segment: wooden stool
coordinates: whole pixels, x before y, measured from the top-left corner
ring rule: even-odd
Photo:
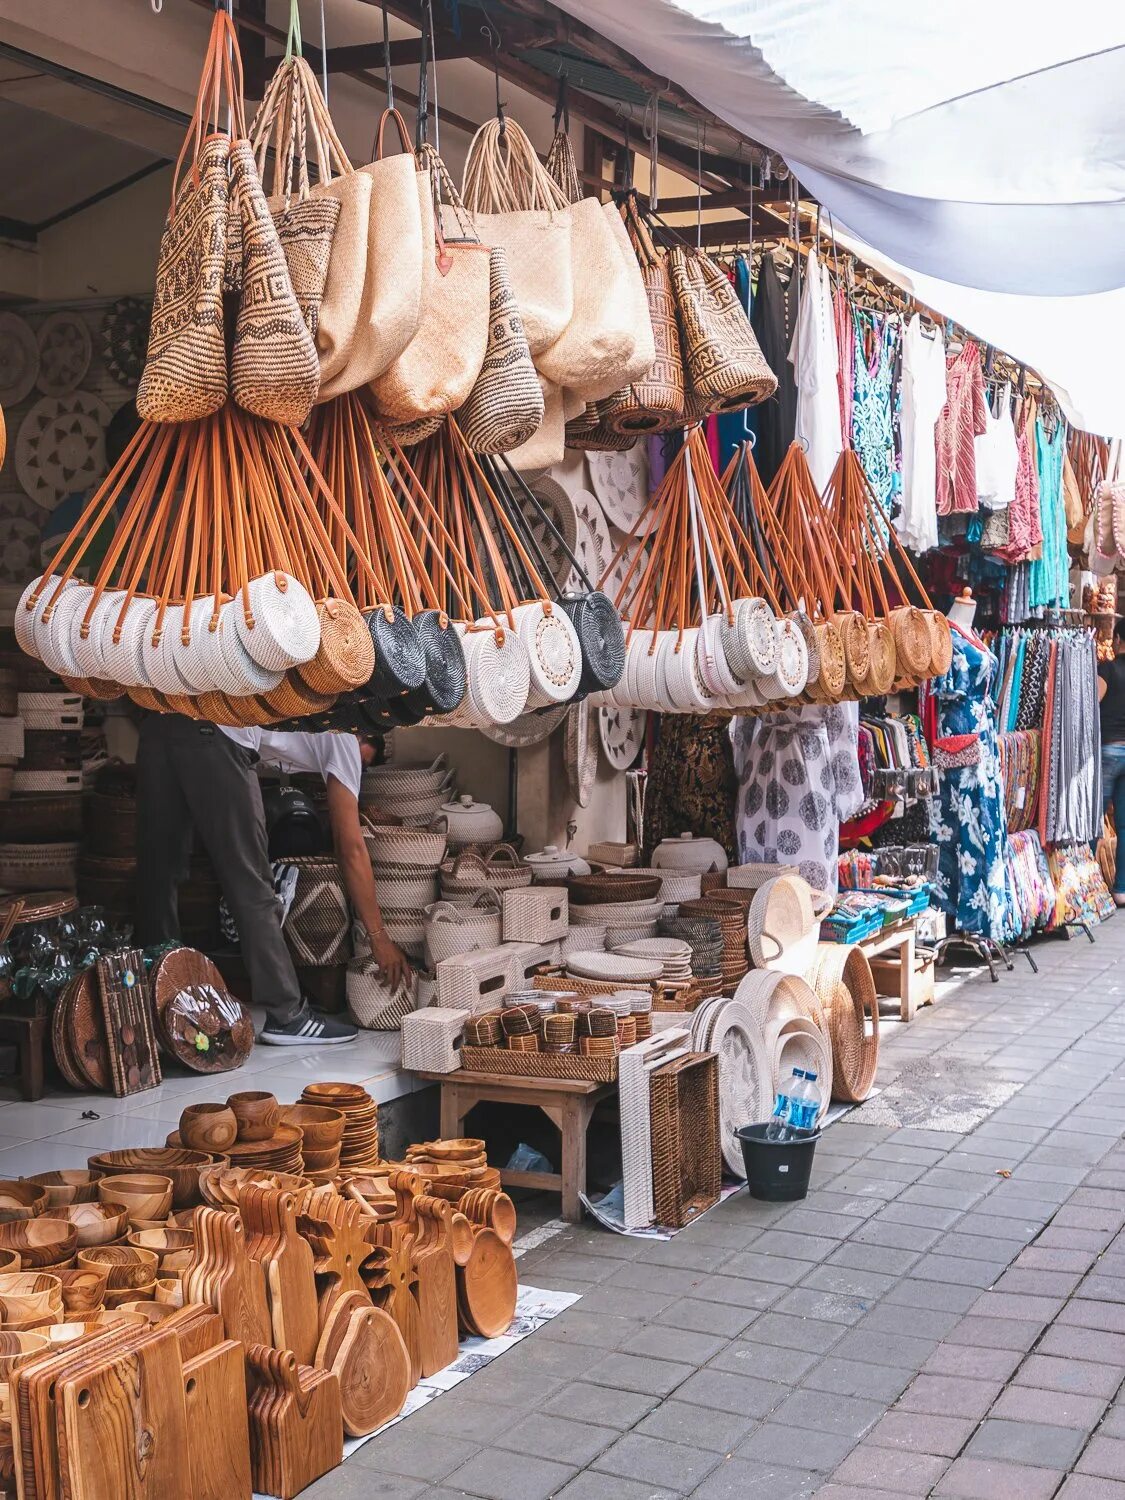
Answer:
[[[510,1076],[461,1071],[449,1075],[421,1071],[415,1076],[441,1084],[441,1136],[449,1140],[463,1136],[463,1123],[470,1110],[481,1101],[539,1107],[557,1127],[561,1135],[562,1169],[558,1174],[500,1169],[502,1184],[561,1193],[563,1219],[579,1223],[583,1212],[579,1196],[586,1188],[586,1131],[596,1105],[613,1091],[615,1085],[579,1080],[543,1079],[515,1079]]]
[[[18,1048],[19,1060],[19,1083],[25,1101],[36,1101],[43,1097],[45,1090],[44,1048],[48,1025],[48,1018],[0,1015],[0,1043],[14,1044]]]

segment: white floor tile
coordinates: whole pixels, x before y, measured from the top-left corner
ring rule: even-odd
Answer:
[[[10,1179],[67,1168],[84,1168],[91,1150],[75,1146],[60,1146],[54,1141],[40,1142],[24,1142],[0,1151],[0,1177]]]
[[[84,1123],[82,1118],[83,1108],[74,1106],[68,1108],[52,1107],[44,1103],[26,1103],[22,1102],[0,1106],[0,1136],[11,1137],[17,1140],[34,1140],[55,1135],[64,1130],[77,1127]]]
[[[170,1127],[165,1122],[140,1118],[128,1114],[111,1116],[101,1120],[85,1122],[79,1127],[51,1137],[48,1144],[79,1149],[89,1155],[100,1151],[122,1149],[134,1146],[164,1146]]]

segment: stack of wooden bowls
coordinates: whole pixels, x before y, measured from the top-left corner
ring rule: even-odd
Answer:
[[[304,1175],[312,1182],[319,1185],[332,1181],[339,1171],[342,1145],[345,1128],[345,1115],[340,1109],[301,1102],[281,1108],[282,1122],[299,1130],[302,1137],[301,1152],[304,1165]]]
[[[306,1086],[299,1103],[330,1108],[344,1114],[344,1124],[338,1168],[343,1171],[356,1171],[376,1166],[379,1162],[378,1107],[367,1090],[357,1083],[319,1082]]]

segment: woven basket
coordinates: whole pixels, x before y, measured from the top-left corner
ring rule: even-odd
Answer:
[[[819,945],[813,985],[825,1013],[833,1058],[833,1098],[857,1104],[867,1098],[873,1085],[878,1063],[879,1031],[878,1001],[869,962],[863,950],[857,946],[829,943]],[[867,1034],[866,1019],[869,1015],[872,1023],[871,1035]]]
[[[16,768],[13,780],[13,794],[17,796],[30,795],[67,795],[78,798],[83,790],[83,778],[81,770],[61,771],[34,771]]]
[[[352,954],[350,910],[344,881],[336,860],[331,855],[290,859],[285,862],[298,870],[296,891],[283,929],[296,961],[311,967],[323,967],[345,963]]]
[[[439,1006],[466,1010],[475,1014],[495,1008],[510,989],[511,954],[505,947],[499,946],[444,960],[436,965]]]
[[[927,617],[920,609],[909,605],[891,609],[887,620],[893,633],[900,672],[911,675],[920,680],[928,676],[933,649],[933,637]]]
[[[441,898],[456,902],[474,900],[479,891],[487,888],[497,892],[530,886],[532,882],[532,871],[520,861],[518,853],[511,845],[500,844],[486,858],[471,852],[461,854],[441,865]]]
[[[739,985],[734,998],[747,1007],[757,1024],[764,1032],[769,1025],[798,1017],[812,1021],[828,1040],[829,1035],[827,1021],[816,991],[802,977],[761,969],[753,969],[747,974]]]
[[[413,1012],[403,1018],[401,1025],[402,1039],[402,1066],[411,1070],[444,1073],[456,1071],[462,1064],[461,1037],[469,1017],[465,1010],[441,1008],[435,1006]]]
[[[700,872],[647,868],[634,871],[640,875],[658,876],[661,881],[659,899],[666,905],[677,905],[681,902],[699,898],[702,892],[701,882],[702,878]]]
[[[364,839],[373,863],[388,863],[436,870],[442,863],[446,850],[446,839],[444,834],[430,831],[369,824],[364,831]]]
[[[371,1030],[388,1031],[398,1030],[405,1017],[415,1010],[417,1001],[416,986],[412,975],[393,989],[389,988],[381,977],[378,967],[371,959],[352,959],[347,966],[346,987],[348,1011],[358,1027]]]
[[[15,891],[41,891],[47,889],[75,890],[77,882],[78,843],[34,844],[2,843],[0,847],[0,886]]]
[[[631,872],[622,874],[604,874],[572,877],[568,884],[569,899],[575,906],[602,906],[627,902],[632,903],[651,902],[661,894],[661,874],[645,875]]]
[[[503,894],[503,938],[504,942],[549,943],[564,938],[569,930],[568,897],[565,887],[546,885],[534,885],[527,888],[506,890]]]
[[[654,1215],[657,1225],[680,1229],[718,1202],[721,1183],[721,1155],[719,1132],[718,1058],[713,1054],[689,1053],[653,1070],[650,1079],[650,1120]]]
[[[868,669],[864,677],[854,679],[855,686],[862,696],[881,696],[890,691],[895,680],[897,665],[897,655],[894,636],[884,621],[877,620],[869,623]]]
[[[867,624],[862,615],[852,611],[837,613],[833,619],[842,636],[849,680],[855,682],[865,677],[869,667],[869,640]]]
[[[755,967],[790,973],[806,973],[814,961],[818,929],[811,888],[800,876],[779,875],[764,883],[755,894],[749,911],[748,930],[750,951]]]
[[[420,872],[412,878],[386,878],[381,876],[377,878],[377,893],[381,909],[385,911],[417,911],[432,904],[437,896],[437,877]]]
[[[832,1091],[832,1056],[829,1044],[816,1023],[802,1018],[791,1018],[785,1022],[773,1023],[765,1031],[766,1046],[771,1060],[773,1088],[775,1096],[779,1089],[781,1081],[790,1077],[793,1067],[815,1072],[821,1095],[821,1106],[818,1115],[818,1121],[827,1109]]]
[[[749,863],[744,865],[730,867],[727,872],[728,887],[756,890],[769,880],[782,875],[797,876],[799,872],[798,866],[761,863]]]
[[[136,854],[136,799],[131,796],[121,796],[95,791],[85,796],[83,803],[83,846],[92,854],[107,857],[129,857]]]
[[[466,1071],[500,1074],[504,1076],[546,1078],[604,1083],[616,1083],[618,1075],[618,1059],[617,1055],[587,1056],[574,1053],[511,1051],[505,1047],[480,1048],[465,1046],[461,1049],[462,1069]]]
[[[82,771],[82,731],[59,730],[27,731],[24,737],[24,751],[19,763],[23,769],[31,771]]]
[[[14,768],[9,766],[0,766],[0,802],[8,800],[12,793],[14,773]]]
[[[946,675],[952,663],[953,646],[951,629],[947,617],[939,612],[927,611],[926,615],[931,634],[931,654],[929,675],[934,678]]]
[[[497,947],[502,940],[502,921],[497,895],[491,891],[481,891],[470,906],[458,906],[448,902],[438,902],[427,907],[424,916],[425,946],[429,961],[433,965],[466,953]]]
[[[60,730],[81,731],[84,722],[83,701],[80,695],[70,693],[20,692],[18,696],[18,713],[24,724],[25,730]]]

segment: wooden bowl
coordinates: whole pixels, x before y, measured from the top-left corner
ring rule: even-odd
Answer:
[[[100,1310],[104,1302],[108,1276],[106,1268],[84,1267],[50,1273],[57,1276],[60,1281],[64,1313],[69,1317],[87,1319]]]
[[[172,1309],[176,1309],[184,1306],[184,1288],[180,1276],[161,1276],[155,1281],[154,1300]]]
[[[5,1249],[0,1252],[0,1273],[9,1272],[17,1272],[24,1268],[20,1254],[15,1250]]]
[[[45,1221],[56,1220],[73,1225],[77,1231],[77,1247],[81,1249],[113,1242],[125,1233],[128,1210],[125,1204],[118,1202],[87,1203],[47,1209],[41,1217]]]
[[[162,1228],[158,1229],[132,1230],[128,1236],[128,1243],[132,1246],[152,1251],[157,1255],[160,1273],[164,1274],[164,1269],[168,1262],[172,1262],[172,1269],[181,1270],[190,1262],[194,1252],[195,1236],[191,1230]]]
[[[179,1147],[153,1147],[107,1152],[90,1159],[90,1164],[107,1173],[118,1174],[153,1174],[168,1178],[172,1185],[173,1193],[172,1207],[178,1210],[197,1206],[201,1201],[199,1182],[200,1171],[215,1164],[215,1157],[209,1153],[189,1150]],[[162,1213],[149,1213],[143,1217],[162,1218]]]
[[[302,1131],[303,1148],[313,1152],[323,1152],[341,1146],[345,1124],[345,1117],[342,1111],[323,1106],[298,1103],[281,1107],[280,1114],[282,1121],[298,1127]]]
[[[46,1273],[23,1272],[0,1275],[0,1307],[5,1325],[60,1314],[63,1306],[61,1284],[57,1277]]]
[[[24,1181],[46,1187],[50,1207],[66,1206],[75,1203],[97,1201],[97,1182],[102,1173],[87,1169],[65,1169],[28,1176]]]
[[[179,1125],[179,1133],[185,1148],[206,1153],[222,1153],[235,1143],[238,1133],[238,1122],[233,1110],[226,1104],[214,1102],[189,1105],[181,1114]]]
[[[168,1176],[151,1173],[131,1173],[101,1178],[99,1184],[99,1198],[102,1203],[124,1204],[131,1227],[136,1219],[163,1220],[171,1210],[173,1198],[173,1184]]]
[[[0,1225],[0,1250],[12,1250],[19,1254],[24,1270],[32,1270],[63,1265],[73,1257],[77,1248],[77,1229],[72,1225],[42,1218],[28,1221],[15,1221]]]
[[[119,1304],[119,1310],[124,1313],[137,1314],[150,1324],[155,1324],[172,1315],[177,1309],[158,1300],[134,1300],[125,1301]]]
[[[237,1120],[237,1138],[239,1142],[257,1142],[272,1139],[280,1119],[280,1109],[276,1098],[272,1093],[252,1091],[232,1095],[227,1101]]]
[[[46,1187],[29,1181],[0,1180],[0,1224],[33,1219],[39,1216],[49,1204],[49,1196]]]
[[[113,1305],[110,1301],[111,1296],[122,1291],[135,1293],[154,1282],[158,1266],[158,1258],[153,1251],[131,1246],[100,1246],[78,1252],[79,1266],[104,1271],[107,1276],[106,1305]]]
[[[48,1346],[48,1338],[42,1333],[16,1333],[0,1330],[0,1381],[8,1382],[14,1369],[30,1358],[45,1351]]]
[[[302,1156],[303,1164],[307,1173],[315,1173],[328,1172],[339,1166],[340,1149],[337,1145],[326,1150],[315,1150],[303,1151]]]

